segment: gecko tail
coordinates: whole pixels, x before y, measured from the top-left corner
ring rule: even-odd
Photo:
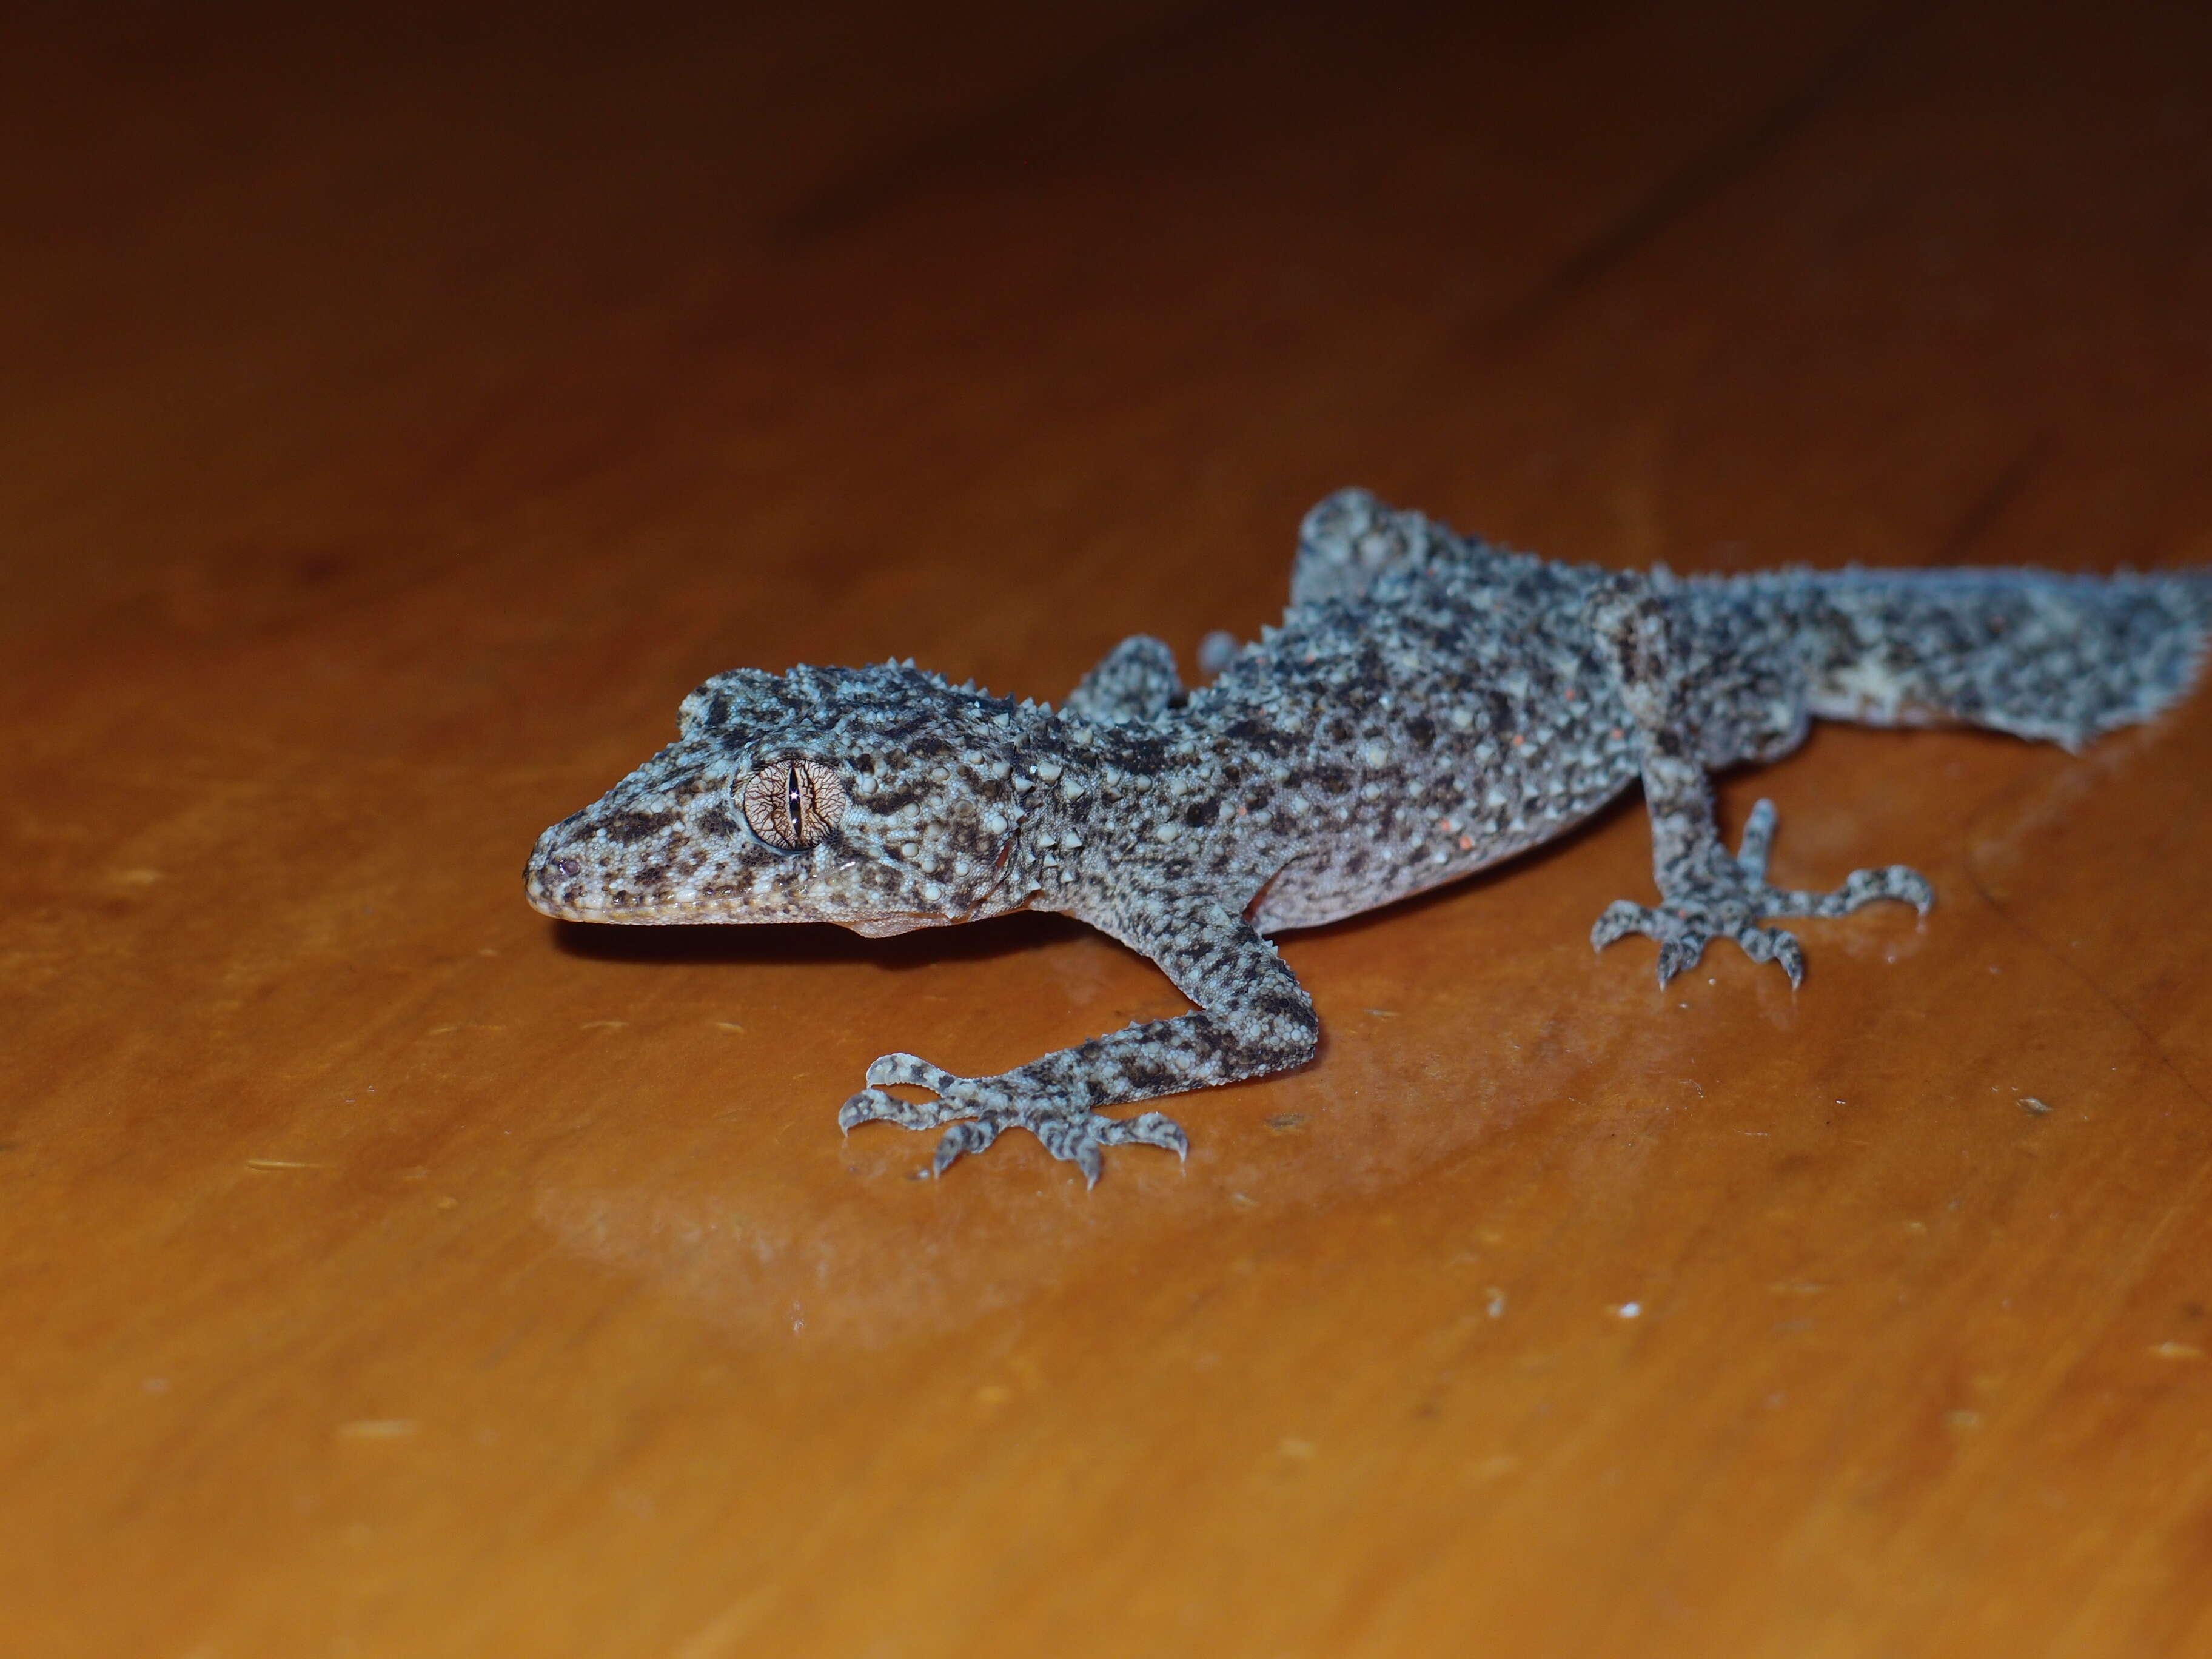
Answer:
[[[1851,570],[1819,574],[1797,621],[1814,715],[1883,726],[1966,724],[2078,748],[2103,733],[2149,719],[2180,700],[2198,678],[2212,624],[2212,569],[2088,578],[2030,569]]]

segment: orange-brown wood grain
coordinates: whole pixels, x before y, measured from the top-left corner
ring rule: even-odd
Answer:
[[[533,836],[665,739],[680,694],[713,671],[902,656],[1018,694],[1057,696],[1122,633],[1252,632],[1279,607],[1298,513],[1347,481],[1558,556],[1711,571],[1785,562],[2212,562],[2212,26],[2185,8],[1930,6],[1244,7],[1156,2],[762,17],[159,11],[16,22],[0,76],[0,1651],[28,1655],[1751,1655],[2212,1653],[2212,694],[2078,757],[1983,735],[1824,730],[1786,763],[1726,781],[1725,816],[1774,796],[1785,883],[1905,860],[1936,882],[1936,912],[1806,923],[1803,991],[1724,947],[1663,994],[1640,942],[1590,955],[1590,919],[1650,879],[1634,805],[1492,877],[1285,944],[1327,1024],[1311,1068],[1182,1102],[1190,1160],[1122,1151],[1096,1191],[1020,1136],[929,1182],[925,1139],[833,1121],[870,1057],[896,1047],[979,1072],[1181,1005],[1149,965],[1075,925],[1033,917],[872,944],[827,930],[571,929],[526,909],[517,872]]]

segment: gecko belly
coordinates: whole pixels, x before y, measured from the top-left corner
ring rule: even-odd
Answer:
[[[1249,915],[1254,927],[1263,934],[1328,925],[1468,877],[1553,839],[1619,797],[1633,778],[1625,775],[1611,788],[1528,810],[1493,830],[1453,813],[1439,814],[1425,833],[1364,846],[1357,843],[1313,850],[1295,859],[1266,887]]]

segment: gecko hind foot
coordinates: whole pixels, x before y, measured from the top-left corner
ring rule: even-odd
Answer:
[[[868,1087],[849,1097],[839,1112],[839,1127],[846,1132],[869,1121],[888,1121],[912,1129],[945,1128],[932,1162],[931,1175],[940,1176],[962,1156],[984,1151],[1007,1128],[1030,1130],[1053,1157],[1076,1164],[1093,1187],[1103,1172],[1103,1147],[1144,1143],[1188,1156],[1188,1138],[1178,1125],[1159,1112],[1146,1112],[1128,1119],[1109,1118],[1072,1102],[1022,1098],[1000,1078],[963,1078],[906,1053],[880,1056],[867,1069]],[[939,1098],[915,1103],[887,1092],[898,1084],[931,1090]]]
[[[1699,874],[1668,892],[1660,908],[1617,900],[1601,915],[1591,930],[1592,946],[1598,951],[1633,933],[1658,942],[1657,978],[1661,986],[1698,963],[1712,939],[1732,938],[1753,962],[1778,962],[1796,988],[1806,971],[1803,949],[1792,933],[1761,924],[1761,918],[1771,916],[1837,917],[1878,899],[1911,902],[1923,915],[1934,902],[1933,890],[1921,874],[1903,865],[1855,871],[1833,891],[1823,893],[1775,888],[1764,879],[1778,818],[1771,801],[1760,800],[1747,820],[1740,852],[1717,872]]]

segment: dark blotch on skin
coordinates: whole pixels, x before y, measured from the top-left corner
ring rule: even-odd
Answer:
[[[674,820],[673,813],[638,811],[612,813],[601,826],[607,837],[619,844],[628,846],[665,832]]]

